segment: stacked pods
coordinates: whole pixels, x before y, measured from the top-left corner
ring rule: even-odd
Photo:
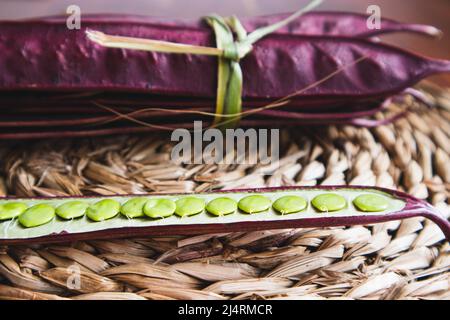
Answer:
[[[0,139],[45,138],[51,137],[82,136],[166,129],[192,126],[194,120],[203,120],[209,124],[213,118],[204,112],[214,112],[217,86],[217,59],[213,57],[182,54],[172,54],[105,48],[95,44],[87,39],[85,30],[96,30],[109,34],[212,47],[216,44],[212,30],[203,22],[175,21],[132,16],[93,15],[83,17],[81,30],[67,30],[65,17],[54,17],[38,20],[0,22],[0,110],[3,116],[0,120]],[[261,107],[295,93],[286,104],[278,108],[261,110],[243,118],[242,126],[278,126],[320,123],[350,123],[364,125],[377,125],[364,119],[380,110],[385,99],[400,93],[431,74],[450,71],[450,62],[423,57],[383,43],[374,38],[379,34],[402,31],[435,36],[440,32],[431,26],[404,24],[383,18],[381,29],[367,29],[367,16],[349,13],[315,12],[303,15],[294,22],[257,42],[250,54],[241,61],[244,77],[243,100],[245,111]],[[282,19],[286,14],[242,19],[243,26],[249,31]]]

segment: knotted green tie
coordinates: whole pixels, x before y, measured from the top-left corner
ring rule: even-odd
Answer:
[[[87,31],[88,38],[102,46],[109,47],[169,53],[212,55],[218,56],[218,78],[215,117],[213,126],[223,128],[235,127],[239,122],[242,109],[243,74],[239,61],[251,51],[254,43],[269,34],[283,27],[320,4],[323,0],[312,0],[308,5],[282,20],[274,24],[259,28],[248,34],[236,16],[224,18],[217,15],[209,15],[203,19],[213,28],[216,40],[216,48],[188,45],[155,40],[113,36],[106,35],[97,31]]]

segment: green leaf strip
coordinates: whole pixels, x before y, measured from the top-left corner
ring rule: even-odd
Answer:
[[[250,52],[255,42],[285,26],[302,15],[318,6],[324,0],[312,0],[303,8],[297,11],[288,17],[271,25],[257,29],[249,34],[236,16],[224,18],[215,14],[204,17],[205,20],[214,31],[216,39],[216,48],[188,45],[148,39],[107,35],[98,31],[89,30],[85,33],[90,40],[100,45],[107,47],[170,53],[212,55],[218,57],[218,73],[215,118],[212,126],[224,129],[228,127],[236,127],[239,122],[242,110],[243,73],[238,62]],[[224,115],[232,116],[227,121],[223,121]]]

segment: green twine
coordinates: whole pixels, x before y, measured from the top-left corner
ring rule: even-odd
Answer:
[[[237,17],[233,16],[226,18],[216,15],[211,15],[204,18],[208,24],[212,27],[215,33],[217,49],[218,48],[223,50],[223,56],[218,57],[218,81],[216,103],[216,116],[214,120],[214,125],[224,128],[237,126],[239,122],[242,109],[243,74],[239,61],[247,55],[252,49],[254,43],[267,35],[288,24],[306,12],[311,10],[322,2],[322,0],[313,0],[307,6],[284,19],[274,24],[254,30],[249,35]],[[222,115],[237,115],[227,121],[221,126],[223,119]],[[234,33],[236,36],[236,41],[234,38]]]
[[[271,25],[259,28],[248,34],[238,18],[234,16],[224,18],[215,14],[204,17],[205,20],[214,31],[216,40],[216,48],[182,44],[163,41],[116,36],[110,36],[98,31],[86,31],[89,40],[106,47],[119,48],[167,53],[211,55],[218,57],[218,75],[216,105],[215,117],[213,125],[223,129],[238,126],[242,111],[243,73],[239,61],[251,51],[254,43],[269,34],[285,26],[297,18],[321,4],[323,0],[312,0],[303,8],[284,19]],[[226,114],[228,120],[224,120]]]

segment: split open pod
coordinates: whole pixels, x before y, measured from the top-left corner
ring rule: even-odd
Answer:
[[[438,224],[448,238],[450,238],[450,224],[436,209],[426,202],[400,192],[374,187],[360,187],[337,186],[333,187],[288,187],[238,190],[191,194],[167,194],[129,195],[105,197],[78,197],[10,199],[0,199],[0,244],[35,242],[58,242],[80,240],[157,235],[232,232],[282,228],[311,227],[327,227],[343,225],[369,224],[420,216],[428,218]]]

